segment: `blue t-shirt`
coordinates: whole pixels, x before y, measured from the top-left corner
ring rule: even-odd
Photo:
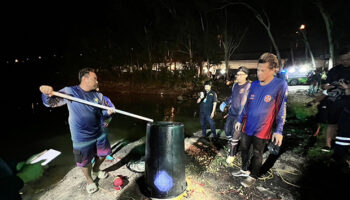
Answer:
[[[228,105],[230,105],[229,110],[229,116],[236,118],[237,118],[242,111],[244,106],[245,105],[242,105],[243,98],[247,98],[246,97],[249,91],[250,85],[250,83],[249,82],[245,82],[247,83],[240,85],[235,83],[232,89],[232,93],[231,96],[224,102]]]
[[[69,115],[68,121],[70,127],[71,135],[73,142],[86,142],[94,140],[98,138],[102,134],[103,128],[101,122],[102,117],[108,117],[107,111],[88,105],[54,96],[50,97],[43,94],[42,97],[43,104],[48,107],[56,107],[61,106],[67,104]],[[108,106],[107,102],[106,102],[102,93],[95,91],[86,92],[78,86],[74,86],[70,87],[65,87],[58,92],[62,93],[91,102],[99,104]]]
[[[248,96],[247,102],[239,118],[238,117],[238,122],[243,123],[242,131],[251,136],[255,136],[261,139],[270,139],[271,137],[273,124],[276,122],[276,125],[274,133],[282,134],[283,130],[283,126],[285,121],[286,115],[286,107],[288,92],[288,87],[287,83],[283,80],[275,77],[269,84],[265,85],[260,85],[260,81],[254,81],[251,85],[250,90]]]

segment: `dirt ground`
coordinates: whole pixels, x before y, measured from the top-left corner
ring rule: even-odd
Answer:
[[[243,188],[240,183],[244,178],[235,178],[230,174],[234,171],[239,170],[241,165],[239,152],[232,166],[225,162],[228,152],[229,144],[225,137],[225,133],[221,130],[216,130],[221,137],[215,141],[211,137],[205,138],[200,138],[200,131],[193,133],[193,136],[185,139],[185,145],[186,177],[187,187],[185,192],[174,199],[204,200],[261,199],[266,200],[279,199],[283,200],[306,199],[336,199],[345,195],[348,197],[349,169],[340,170],[333,165],[330,159],[330,153],[323,153],[319,148],[323,143],[322,130],[318,137],[313,137],[316,123],[312,115],[315,110],[315,106],[310,108],[302,107],[314,97],[306,97],[306,91],[297,89],[290,94],[289,102],[290,110],[284,130],[284,141],[278,156],[270,155],[267,150],[264,154],[264,162],[259,180],[251,188]],[[104,162],[102,167],[111,175],[106,179],[96,181],[99,186],[99,191],[90,195],[86,193],[85,188],[86,184],[82,173],[79,168],[74,168],[58,183],[46,190],[33,192],[28,184],[23,190],[23,199],[41,199],[45,200],[70,199],[74,200],[97,199],[147,200],[152,199],[145,194],[144,174],[131,171],[127,166],[130,161],[138,160],[144,155],[145,145],[144,138],[136,142],[128,143],[120,141],[112,146],[114,161]],[[112,185],[113,179],[120,175],[124,176],[124,184],[121,190],[115,190]],[[293,107],[301,106],[299,110]]]

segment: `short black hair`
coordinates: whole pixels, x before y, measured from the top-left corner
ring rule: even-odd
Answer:
[[[94,72],[95,74],[95,70],[92,68],[84,68],[80,70],[78,76],[80,84],[82,80],[82,77],[90,73],[90,72]]]
[[[211,81],[207,81],[203,84],[206,85],[212,86],[212,82]]]

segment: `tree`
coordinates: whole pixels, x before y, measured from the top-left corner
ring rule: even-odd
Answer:
[[[229,61],[231,57],[235,51],[240,45],[248,29],[246,26],[242,32],[240,27],[238,27],[232,28],[228,23],[227,9],[225,7],[224,12],[224,23],[222,36],[222,41],[224,52],[224,56],[226,72],[226,78],[229,78]],[[234,29],[234,31],[231,30]]]
[[[305,26],[306,25],[302,24],[299,29],[299,32],[302,34],[304,43],[307,51],[310,55],[311,60],[314,71],[316,69],[316,65],[313,53],[311,49],[310,45],[306,36],[306,33]]]
[[[318,8],[324,20],[326,26],[328,42],[329,44],[329,58],[328,67],[329,71],[333,66],[334,62],[334,45],[332,32],[333,28],[333,23],[331,19],[330,15],[324,8],[321,2],[320,1],[316,1],[315,4]]]
[[[244,6],[253,12],[256,18],[263,26],[266,30],[273,46],[276,52],[277,57],[279,62],[279,66],[281,66],[281,58],[279,49],[272,34],[271,29],[271,24],[268,16],[264,9],[260,10],[262,11],[260,12],[254,8],[249,4],[244,2],[236,2],[226,1],[226,5],[223,6],[226,7],[232,5],[242,5]]]

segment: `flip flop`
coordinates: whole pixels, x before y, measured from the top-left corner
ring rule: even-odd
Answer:
[[[104,179],[108,177],[108,173],[104,171],[99,171],[95,172],[92,172],[92,174],[100,179]]]
[[[114,160],[114,157],[113,157],[109,155],[107,155],[106,158],[106,160],[110,161]]]
[[[90,194],[91,194],[97,191],[98,189],[97,185],[95,184],[97,183],[90,183],[92,184],[87,184],[86,187],[86,191]]]

